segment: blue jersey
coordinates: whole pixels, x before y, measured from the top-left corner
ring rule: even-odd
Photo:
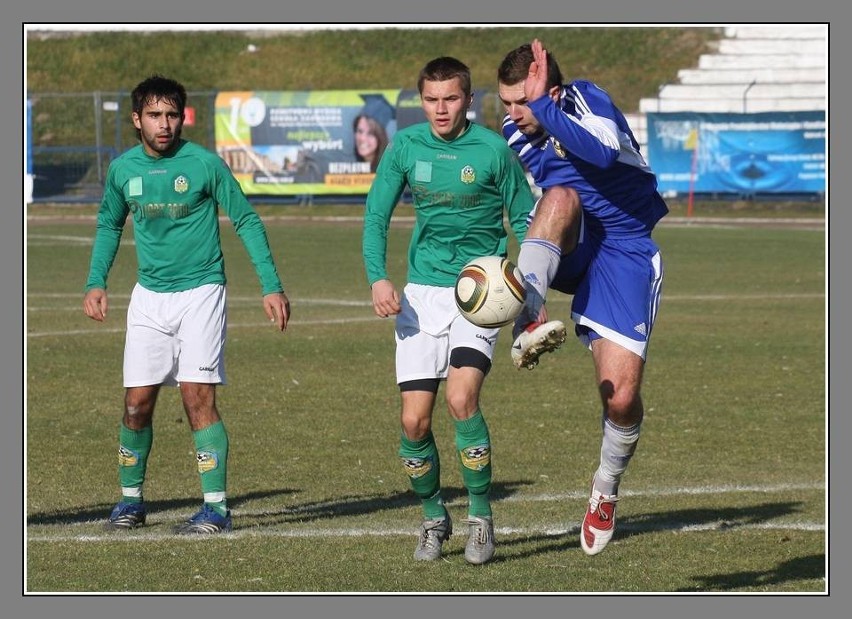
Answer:
[[[557,185],[569,186],[578,192],[584,211],[585,224],[590,233],[613,238],[626,238],[649,235],[658,220],[669,211],[657,189],[657,179],[640,152],[639,146],[623,114],[615,105],[606,91],[589,81],[578,80],[563,86],[558,105],[547,95],[529,103],[529,107],[543,129],[541,134],[527,136],[520,132],[508,116],[504,117],[502,132],[509,145],[517,152],[538,186],[544,189]]]

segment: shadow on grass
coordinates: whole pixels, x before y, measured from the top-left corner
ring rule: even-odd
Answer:
[[[338,497],[325,501],[319,501],[287,506],[280,509],[270,509],[260,513],[248,513],[240,514],[240,521],[250,526],[281,524],[291,522],[309,522],[345,516],[358,516],[409,507],[414,507],[420,504],[419,500],[410,490],[385,494]],[[519,488],[533,484],[528,480],[512,482],[496,483],[492,485],[492,500],[498,500],[514,495]],[[443,487],[442,494],[445,502],[465,501],[467,497],[467,490],[463,488]],[[228,502],[235,507],[255,497],[238,497]]]
[[[27,517],[27,525],[57,525],[92,522],[93,521],[106,520],[115,503],[94,505],[90,508],[78,510],[67,510],[48,513],[36,513]],[[146,501],[147,510],[149,514],[161,511],[168,511],[173,510],[186,511],[188,516],[195,512],[201,505],[202,498],[198,497],[193,498],[151,501]],[[247,501],[263,499],[280,495],[290,495],[295,491],[291,489],[282,489],[275,491],[252,492],[229,500],[230,505],[236,504]]]
[[[817,554],[784,561],[772,568],[764,571],[747,571],[697,577],[693,578],[697,583],[694,588],[684,588],[677,591],[727,591],[758,587],[772,587],[791,582],[809,580],[818,580],[826,577],[825,554]]]
[[[404,491],[384,495],[352,496],[337,497],[329,500],[303,503],[242,514],[235,513],[236,528],[247,526],[282,524],[295,521],[300,522],[312,521],[344,516],[355,516],[419,505],[419,501],[411,491]],[[105,520],[114,504],[97,504],[90,508],[33,514],[27,517],[27,525],[63,525]],[[187,498],[170,500],[146,501],[148,514],[160,511],[181,511],[194,512],[200,505],[201,498]],[[277,490],[254,492],[231,496],[228,500],[229,507],[233,510],[253,501],[283,496],[290,497],[298,491],[290,488]],[[492,487],[492,499],[497,500],[511,496],[522,486],[529,485],[533,482],[521,482],[495,483]],[[466,488],[442,488],[444,499],[448,502],[465,499],[467,495]]]

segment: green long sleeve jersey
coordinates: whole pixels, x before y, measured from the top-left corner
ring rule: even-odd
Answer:
[[[472,123],[455,140],[447,141],[434,135],[428,123],[419,123],[398,131],[383,155],[367,197],[362,240],[363,257],[369,284],[387,278],[386,259],[388,232],[392,214],[406,186],[410,187],[416,219],[408,250],[408,282],[438,286],[453,286],[460,269],[471,259],[485,255],[506,255],[508,235],[503,220],[505,211],[512,231],[518,240],[522,240],[526,230],[526,219],[535,201],[520,162],[501,136],[486,128]]]
[[[109,168],[99,212],[86,289],[106,287],[108,273],[115,259],[127,217],[132,215],[138,267],[138,282],[145,288],[158,292],[176,292],[211,283],[226,284],[224,258],[221,247],[219,220],[219,207],[227,214],[251,259],[264,295],[284,291],[270,250],[264,225],[223,160],[214,153],[192,142],[182,140],[172,152],[162,157],[151,157],[140,144],[114,160]]]

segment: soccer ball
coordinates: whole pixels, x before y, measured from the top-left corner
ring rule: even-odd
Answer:
[[[495,255],[481,257],[471,260],[461,269],[455,284],[455,301],[462,315],[473,324],[486,328],[497,328],[511,323],[520,313],[526,298],[523,276],[514,263],[507,258]]]

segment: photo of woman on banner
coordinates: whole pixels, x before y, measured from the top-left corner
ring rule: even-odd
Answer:
[[[374,173],[383,153],[388,144],[388,127],[395,117],[395,109],[386,99],[383,95],[377,94],[360,95],[365,101],[364,105],[353,120],[354,148],[355,161],[370,163],[370,172]]]

